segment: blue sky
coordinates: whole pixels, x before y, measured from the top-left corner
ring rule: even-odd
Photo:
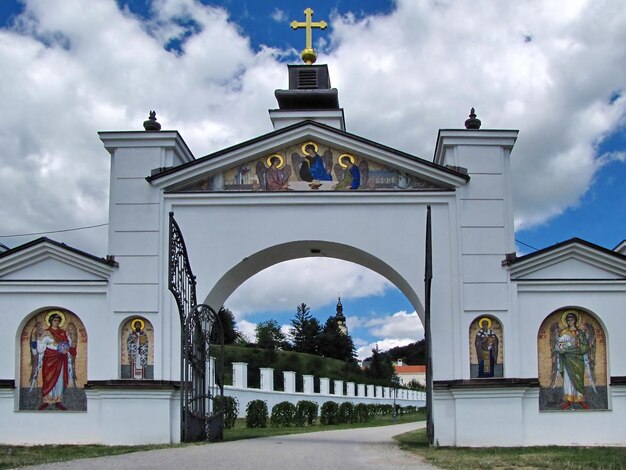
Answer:
[[[430,160],[439,128],[460,128],[471,106],[475,106],[484,127],[520,129],[520,138],[512,156],[513,191],[519,253],[527,253],[576,236],[611,249],[626,237],[625,159],[626,15],[620,1],[433,2],[395,1],[245,1],[143,0],[94,2],[85,0],[3,0],[0,4],[0,66],[4,72],[0,92],[5,114],[0,132],[3,236],[107,223],[108,164],[95,131],[113,129],[137,129],[153,107],[165,127],[179,130],[197,157],[271,130],[266,109],[274,107],[273,89],[286,87],[285,64],[295,62],[304,44],[304,31],[291,31],[289,21],[303,19],[306,6],[315,9],[314,21],[327,20],[330,26],[325,32],[314,32],[320,63],[328,63],[350,131]],[[405,298],[383,280],[349,265],[332,265],[337,272],[364,277],[371,294],[349,287],[341,289],[345,311],[365,352],[377,340],[384,348],[421,336],[421,329],[410,327],[412,309]],[[335,286],[317,288],[324,295],[310,295],[296,284],[290,296],[272,305],[248,305],[242,298],[256,298],[264,274],[248,282],[229,300],[246,327],[271,316],[286,324],[300,301],[307,302],[322,320],[335,310]],[[106,226],[49,236],[102,256],[106,251]],[[0,237],[0,242],[12,247],[33,237]],[[289,274],[298,263],[278,267]]]

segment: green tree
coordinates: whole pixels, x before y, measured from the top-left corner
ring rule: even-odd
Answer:
[[[322,332],[321,326],[318,320],[311,315],[310,309],[305,303],[301,303],[297,308],[295,316],[291,321],[292,328],[289,330],[292,337],[293,345],[293,350],[297,352],[313,354],[319,354],[319,350],[320,336]]]
[[[258,323],[255,329],[257,346],[261,348],[275,351],[283,346],[285,342],[285,336],[281,330],[280,325],[274,320],[269,320]]]
[[[217,316],[224,336],[224,344],[233,344],[237,340],[240,335],[238,331],[236,326],[236,322],[233,313],[227,308],[223,307],[217,312]],[[211,341],[215,343],[217,342],[217,328],[212,333]]]
[[[322,356],[333,358],[349,362],[355,362],[356,350],[352,339],[349,334],[344,334],[339,328],[335,316],[332,316],[327,319],[320,337],[319,351]]]
[[[378,345],[372,350],[372,354],[368,374],[371,378],[386,381],[390,381],[395,372],[391,359],[388,354],[384,353],[379,350]]]

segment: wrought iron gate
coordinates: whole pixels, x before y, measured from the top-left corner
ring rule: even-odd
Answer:
[[[213,308],[204,304],[196,305],[196,279],[192,272],[182,234],[172,211],[169,215],[169,274],[168,287],[175,299],[178,307],[181,324],[181,442],[191,442],[205,440],[218,440],[222,438],[223,428],[223,331],[218,315]]]

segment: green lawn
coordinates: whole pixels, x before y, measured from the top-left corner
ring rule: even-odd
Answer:
[[[176,447],[172,445],[123,446],[85,445],[56,445],[34,446],[20,446],[0,445],[0,469],[6,469],[30,465],[34,465],[110,455],[115,455],[161,448],[172,447]]]
[[[626,447],[559,447],[555,446],[535,447],[497,448],[460,448],[446,447],[430,448],[427,443],[426,433],[424,429],[403,434],[395,437],[403,449],[408,450],[422,456],[425,462],[444,469],[561,469],[566,470],[601,469],[626,469]]]

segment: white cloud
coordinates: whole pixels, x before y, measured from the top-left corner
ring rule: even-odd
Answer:
[[[424,330],[416,312],[409,313],[405,311],[400,311],[395,313],[386,315],[378,315],[369,318],[363,317],[348,317],[347,320],[348,327],[353,337],[354,343],[357,350],[357,357],[361,360],[371,356],[371,350],[377,346],[382,352],[398,346],[404,346],[424,338]],[[379,338],[374,341],[369,341],[355,335],[371,338]]]
[[[329,258],[314,258],[288,261],[265,269],[242,284],[225,303],[232,311],[242,318],[254,311],[295,311],[297,305],[304,302],[311,308],[312,313],[321,313],[315,311],[320,307],[336,301],[339,294],[344,299],[381,295],[393,285],[384,278],[376,273],[353,263]]]
[[[256,333],[255,329],[257,324],[248,321],[244,319],[240,319],[242,320],[237,320],[237,328],[245,337],[248,342],[255,342]]]
[[[405,338],[386,338],[357,347],[357,358],[360,360],[366,359],[372,355],[372,350],[378,346],[378,349],[383,352],[395,347],[405,346],[412,343],[416,341],[415,339]]]
[[[333,84],[338,88],[349,131],[430,159],[438,129],[460,127],[473,105],[486,128],[518,128],[522,131],[512,157],[512,180],[517,228],[538,225],[575,204],[594,182],[594,176],[606,160],[597,158],[598,143],[623,123],[626,109],[626,10],[618,1],[578,1],[478,2],[421,2],[397,0],[393,13],[358,19],[353,15],[333,17],[318,61],[329,63]],[[151,17],[146,21],[118,8],[115,0],[94,1],[87,10],[82,0],[25,0],[26,11],[11,29],[0,29],[0,99],[4,110],[0,132],[0,198],[4,234],[58,229],[106,222],[109,157],[97,138],[96,130],[138,130],[152,108],[165,129],[178,129],[197,157],[271,130],[267,109],[275,107],[274,89],[287,87],[286,67],[278,60],[293,53],[265,47],[255,53],[249,40],[224,10],[192,0],[159,0],[152,3]],[[106,253],[106,228],[53,236],[99,255]],[[316,284],[311,305],[326,302],[337,293]],[[286,292],[272,291],[281,308],[303,301]],[[253,303],[239,299],[240,309],[248,311]],[[2,239],[11,247],[26,239]],[[265,308],[269,300],[258,299]]]
[[[365,322],[364,326],[369,329],[372,335],[387,338],[391,337],[414,338],[413,342],[423,337],[424,329],[416,312],[409,313],[404,311],[400,311],[389,316],[376,317]]]
[[[287,15],[285,11],[281,9],[277,8],[275,8],[271,15],[271,17],[274,21],[278,23],[285,22],[287,19]]]

